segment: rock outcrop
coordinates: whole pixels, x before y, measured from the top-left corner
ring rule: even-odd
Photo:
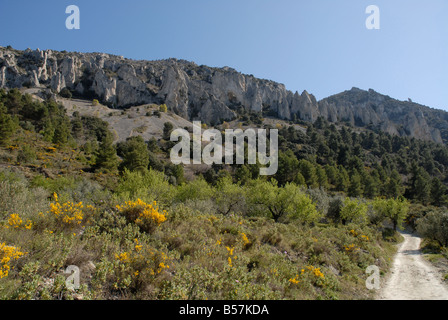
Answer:
[[[372,126],[392,134],[404,135],[437,142],[448,141],[448,113],[441,111],[436,118],[432,109],[410,102],[398,101],[371,91],[364,91],[356,88],[320,101],[306,91],[301,94],[286,90],[284,85],[268,80],[258,79],[251,75],[244,75],[229,67],[219,68],[200,66],[192,62],[174,59],[151,61],[138,61],[102,53],[86,53],[33,50],[28,49],[23,51],[0,47],[0,87],[11,88],[25,86],[53,90],[56,94],[66,87],[79,97],[91,99],[95,98],[112,107],[121,108],[145,104],[166,104],[170,110],[189,120],[199,120],[211,124],[234,119],[241,108],[258,112],[264,112],[282,119],[290,120],[296,118],[313,123],[320,115],[331,122],[347,121],[356,126]]]

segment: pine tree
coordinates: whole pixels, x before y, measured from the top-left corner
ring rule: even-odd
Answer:
[[[56,126],[54,130],[54,134],[52,138],[52,142],[56,144],[63,145],[67,143],[70,136],[69,124],[67,123],[66,119],[62,119]]]
[[[347,171],[343,166],[339,166],[339,178],[336,185],[336,188],[338,191],[347,192],[348,188],[350,184],[350,178]]]
[[[136,136],[128,138],[125,142],[118,144],[118,153],[123,159],[123,161],[120,165],[121,169],[126,168],[131,171],[140,171],[148,169],[149,163],[149,154],[146,143],[141,136]]]
[[[325,169],[320,166],[317,166],[316,169],[316,173],[317,181],[320,187],[323,188],[327,188],[328,186],[328,178]]]
[[[393,170],[386,184],[385,185],[385,193],[388,197],[395,198],[401,196],[403,191],[402,190],[402,180],[400,175],[397,170]]]
[[[430,199],[430,194],[431,190],[430,179],[429,174],[425,170],[420,167],[418,167],[414,174],[412,179],[411,192],[413,198],[424,204],[428,203]]]
[[[364,195],[369,198],[373,198],[377,196],[378,194],[379,184],[377,180],[371,175],[367,175],[364,182]]]
[[[363,195],[363,188],[361,181],[361,177],[357,171],[355,170],[354,170],[351,175],[350,178],[350,184],[348,190],[348,195],[351,197],[359,197]]]
[[[275,178],[279,183],[281,185],[294,181],[299,171],[299,162],[291,150],[287,150],[286,152],[280,152],[278,160],[278,170],[275,176]]]
[[[307,186],[313,188],[318,187],[318,181],[315,168],[313,164],[307,160],[302,159],[299,163],[299,170],[305,179]]]
[[[14,132],[16,127],[16,124],[11,115],[7,113],[7,108],[2,104],[4,103],[0,103],[0,145],[4,145],[8,143],[10,138]]]
[[[432,179],[431,184],[431,203],[434,205],[439,206],[446,205],[448,202],[448,196],[446,195],[447,191],[447,187],[437,178],[436,177]]]
[[[163,139],[168,140],[170,140],[171,133],[173,129],[173,124],[170,122],[166,122],[164,123],[163,134]]]
[[[118,164],[118,160],[115,147],[113,145],[113,139],[111,135],[112,134],[108,134],[103,140],[100,144],[96,159],[95,168],[98,170],[103,170],[109,172],[113,172],[117,170]]]

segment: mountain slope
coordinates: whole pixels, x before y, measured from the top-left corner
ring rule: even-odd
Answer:
[[[286,120],[300,119],[304,121],[313,122],[320,116],[332,122],[347,121],[356,126],[375,128],[393,134],[404,135],[437,142],[448,142],[448,113],[440,110],[435,110],[410,102],[399,101],[370,90],[364,91],[356,88],[322,100],[318,102],[314,96],[305,91],[301,94],[287,90],[283,84],[242,74],[231,68],[213,68],[182,60],[173,59],[154,61],[138,61],[102,53],[85,53],[30,50],[22,51],[0,47],[0,87],[12,88],[25,86],[60,93],[65,87],[76,97],[87,99],[96,98],[106,105],[117,108],[123,108],[147,104],[167,104],[168,108],[185,119],[192,120],[198,119],[208,124],[216,124],[236,118],[242,109],[267,114]]]
[[[380,94],[371,89],[366,91],[356,88],[355,88],[319,101],[320,114],[331,121],[347,121],[354,125],[361,127],[369,127],[383,131],[392,134],[403,136],[408,136],[426,140],[431,140],[439,143],[448,141],[448,113],[443,111],[429,108],[410,101],[400,101],[385,95]]]

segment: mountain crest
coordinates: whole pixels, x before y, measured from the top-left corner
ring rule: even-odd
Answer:
[[[355,126],[376,128],[392,134],[405,135],[421,139],[442,142],[448,142],[448,113],[428,108],[409,101],[402,102],[380,94],[371,89],[367,91],[355,88],[319,101],[305,90],[300,94],[286,90],[284,85],[270,80],[258,79],[251,75],[245,75],[229,67],[215,68],[196,64],[188,61],[171,58],[166,60],[148,61],[133,60],[109,54],[96,53],[61,52],[50,50],[34,50],[28,49],[24,51],[0,47],[0,87],[9,88],[32,87],[59,93],[66,87],[76,96],[91,99],[95,98],[112,107],[121,108],[145,104],[166,104],[170,110],[189,120],[200,120],[209,124],[216,124],[237,117],[238,111],[242,108],[256,112],[266,112],[281,119],[290,120],[296,118],[313,123],[320,116],[332,122],[346,121]]]

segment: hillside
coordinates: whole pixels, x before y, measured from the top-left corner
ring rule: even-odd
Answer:
[[[366,91],[355,89],[318,101],[313,95],[305,91],[301,94],[288,91],[284,85],[268,80],[258,79],[251,75],[244,75],[231,68],[213,68],[182,60],[172,59],[156,61],[137,61],[102,53],[85,53],[32,50],[21,51],[10,48],[0,48],[0,87],[12,88],[30,87],[44,89],[43,95],[64,92],[78,98],[89,100],[96,98],[104,104],[114,108],[122,108],[152,104],[166,104],[171,111],[188,120],[198,119],[210,125],[214,125],[237,118],[245,110],[287,120],[297,119],[312,123],[320,116],[329,121],[334,122],[346,121],[356,126],[375,128],[386,132],[440,143],[448,141],[448,113],[440,110],[435,110],[410,102],[399,101],[377,93],[372,90]]]
[[[354,89],[319,102],[323,110],[342,110],[332,123],[324,113],[309,122],[295,117],[289,120],[268,109],[255,110],[238,106],[229,121],[215,123],[215,129],[259,127],[268,130],[277,129],[279,134],[279,167],[275,176],[259,176],[260,164],[176,166],[169,159],[173,143],[168,139],[173,128],[191,128],[191,121],[203,114],[213,117],[215,112],[181,116],[174,106],[167,109],[164,98],[159,103],[139,101],[119,108],[97,101],[98,96],[63,89],[54,91],[38,79],[38,83],[17,89],[0,89],[0,261],[0,299],[77,299],[231,300],[372,299],[376,293],[366,287],[367,267],[376,265],[383,276],[388,274],[400,235],[397,231],[403,227],[418,231],[424,238],[424,250],[441,264],[447,261],[448,149],[445,145],[408,131],[386,132],[399,123],[410,103],[403,103],[403,109],[394,112],[397,101],[373,92]],[[14,51],[7,68],[3,65],[3,83],[9,87],[22,82],[28,64],[10,65],[18,57],[29,57],[37,52],[22,53]],[[384,128],[362,122],[368,119],[344,118],[343,114],[357,111],[388,117],[390,123]],[[38,52],[38,56],[60,57],[61,69],[67,55],[96,64],[97,55]],[[72,267],[80,270],[80,287],[72,288],[66,281]],[[101,55],[107,62],[120,64],[123,58]],[[250,78],[259,86],[278,87],[271,82]],[[427,119],[433,110],[415,105]],[[121,78],[117,87],[129,85],[135,80]],[[305,92],[300,99],[315,103]],[[172,64],[191,65],[187,62],[170,60]],[[40,67],[36,73],[42,76],[47,68]],[[127,62],[128,70],[134,68],[134,62]],[[146,66],[150,62],[136,62]]]

